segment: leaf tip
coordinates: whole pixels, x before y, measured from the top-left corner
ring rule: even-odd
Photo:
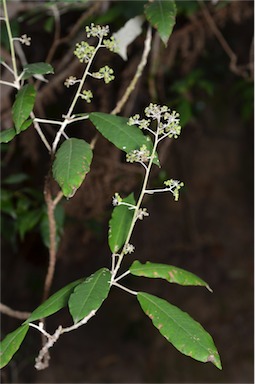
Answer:
[[[219,356],[216,357],[214,354],[209,354],[211,355],[208,355],[206,362],[210,362],[214,364],[218,369],[222,370],[222,366]]]

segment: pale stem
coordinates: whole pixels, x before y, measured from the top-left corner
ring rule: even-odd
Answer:
[[[138,294],[138,292],[131,290],[117,283],[116,282],[115,280],[112,284],[113,285],[131,294],[136,295]]]
[[[119,206],[120,205],[124,205],[129,207],[129,209],[134,209],[137,207],[135,205],[121,201],[118,205]]]
[[[23,320],[27,319],[31,314],[32,313],[28,312],[14,310],[11,308],[7,306],[2,303],[0,303],[0,312],[11,317],[17,318]]]
[[[70,124],[78,121],[84,120],[89,118],[89,115],[85,115],[87,116],[83,116],[71,119],[70,122]]]
[[[33,120],[34,126],[42,141],[45,145],[49,152],[50,154],[51,150],[51,147],[43,133],[37,121],[34,120],[36,120],[35,116],[33,112],[32,113],[31,111],[30,116]]]
[[[72,115],[73,111],[78,99],[82,89],[87,76],[89,71],[89,69],[97,52],[101,46],[101,43],[103,38],[102,36],[99,40],[98,44],[95,49],[86,67],[79,85],[77,90],[64,121],[63,122],[60,129],[59,130],[56,135],[52,148],[52,152],[55,153],[58,144],[62,134],[64,131],[66,127],[70,122],[70,118]]]
[[[113,285],[115,283],[129,274],[130,274],[130,271],[128,270],[125,272],[113,281]]]
[[[173,190],[175,187],[174,185],[173,189],[169,188],[156,189],[148,190],[143,191],[148,194],[152,194],[160,192],[173,192]]]
[[[165,134],[158,139],[158,143],[159,142],[169,136],[170,132],[169,132]]]
[[[137,162],[140,163],[145,169],[146,171],[147,169],[147,168],[146,164],[141,161]]]
[[[65,328],[62,329],[61,333],[64,333],[72,331],[87,323],[89,319],[96,315],[97,310],[96,312],[96,310],[92,310],[90,313],[79,322],[69,327]]]
[[[12,69],[7,63],[3,62],[0,63],[10,72],[14,75],[14,71]]]
[[[0,84],[9,86],[14,88],[19,89],[19,86],[15,83],[8,82],[6,81],[0,80]]]
[[[129,242],[134,229],[135,223],[137,219],[137,213],[140,208],[146,189],[148,182],[151,169],[153,162],[154,157],[158,143],[158,127],[156,132],[154,144],[151,155],[148,165],[146,169],[145,175],[141,191],[139,198],[137,202],[135,210],[130,227],[126,240],[121,253],[119,257],[119,259],[113,272],[112,281],[114,281],[114,279],[119,269],[123,259],[125,255],[123,250],[124,250],[126,246]],[[159,123],[158,121],[158,125],[159,127]]]
[[[63,192],[61,191],[59,191],[56,197],[53,201],[54,208],[56,205],[57,205],[63,196]]]
[[[38,330],[39,331],[49,339],[52,337],[49,333],[46,332],[41,324],[43,323],[39,323],[39,325],[37,325],[33,323],[29,323],[28,325]]]
[[[42,123],[51,124],[62,125],[62,122],[61,121],[53,120],[43,119],[39,118],[35,118],[34,121],[35,122]]]
[[[29,323],[28,325],[36,329],[44,335],[48,340],[44,345],[39,353],[39,354],[36,360],[37,363],[36,366],[37,369],[42,369],[46,367],[48,365],[44,366],[43,362],[42,364],[43,359],[48,352],[49,348],[51,348],[63,333],[71,332],[72,331],[87,323],[96,313],[97,312],[96,310],[92,310],[89,314],[80,321],[77,323],[72,325],[72,326],[64,328],[60,325],[52,335],[49,334],[43,327],[43,323],[41,322],[37,325],[33,323]]]
[[[154,131],[147,127],[146,130],[148,131],[155,136],[156,134]]]
[[[8,13],[6,4],[6,0],[3,0],[3,8],[4,12],[5,20],[7,31],[10,46],[11,56],[12,62],[15,81],[18,77],[17,67],[16,62],[15,51],[13,42],[13,38],[10,26]]]

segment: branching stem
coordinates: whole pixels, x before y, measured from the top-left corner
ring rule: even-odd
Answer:
[[[89,69],[91,66],[94,58],[97,53],[97,52],[102,45],[101,45],[103,38],[104,37],[101,37],[92,55],[88,63],[87,64],[82,77],[75,95],[63,122],[59,130],[56,135],[55,139],[52,146],[52,152],[55,153],[57,146],[62,135],[66,127],[70,122],[70,119],[73,113],[73,111],[83,87],[89,71]]]

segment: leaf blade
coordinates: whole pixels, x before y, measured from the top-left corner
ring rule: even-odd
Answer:
[[[163,43],[167,46],[168,40],[172,32],[173,28],[175,24],[175,19],[177,10],[176,9],[175,1],[171,0],[154,0],[153,2],[149,3],[145,6],[145,15],[150,24],[157,29],[161,39],[162,39]]]
[[[41,319],[42,318],[50,316],[50,315],[55,313],[66,306],[68,302],[69,298],[73,291],[76,286],[81,283],[83,279],[79,279],[75,281],[70,283],[55,293],[33,311],[29,317],[24,323],[24,324]]]
[[[127,205],[119,205],[121,206],[116,206],[113,210],[111,219],[109,223],[109,227],[108,240],[109,246],[112,252],[115,253],[122,247],[125,241],[130,228],[134,213],[134,210],[129,209]],[[123,199],[123,202],[135,205],[135,201],[133,193],[127,197]]]
[[[190,272],[180,268],[175,267],[175,266],[157,263],[147,262],[143,264],[136,260],[135,260],[129,269],[131,273],[136,276],[140,276],[152,278],[161,278],[171,283],[176,283],[180,285],[187,286],[204,286],[210,291],[212,291],[208,284],[200,278],[194,274]]]
[[[28,64],[24,65],[23,69],[24,73],[22,77],[23,79],[27,79],[32,76],[35,75],[53,74],[54,73],[54,69],[53,68],[50,64],[42,62],[38,62],[36,63]]]
[[[0,143],[6,143],[10,142],[13,138],[21,132],[25,130],[31,125],[33,121],[30,119],[25,121],[24,121],[21,126],[19,132],[16,131],[15,128],[11,128],[4,130],[0,132]]]
[[[85,317],[93,310],[97,310],[102,304],[108,295],[110,288],[111,272],[106,268],[101,268],[93,274],[86,278],[85,281],[77,286],[74,291],[71,295],[68,303],[70,312],[72,316],[74,323],[76,323]]]
[[[16,96],[15,101],[13,105],[12,110],[13,119],[15,127],[17,133],[20,133],[23,124],[29,116],[33,108],[35,101],[36,96],[36,92],[34,88],[31,84],[27,84],[19,90]]]
[[[124,152],[128,153],[134,150],[139,149],[144,145],[151,151],[153,147],[152,141],[149,136],[144,135],[140,129],[135,125],[130,126],[127,124],[128,120],[127,118],[99,112],[93,112],[89,114],[89,118],[101,134],[118,148]],[[153,162],[157,165],[159,165],[159,161],[157,155]]]
[[[22,325],[14,331],[10,333],[1,341],[0,346],[0,353],[1,359],[0,368],[2,368],[6,366],[13,356],[16,353],[25,337],[29,327],[28,325]]]
[[[199,323],[194,320],[186,313],[164,300],[155,296],[143,292],[139,292],[137,298],[141,307],[147,316],[152,320],[153,324],[166,339],[178,350],[183,354],[191,357],[196,360],[203,362],[212,362],[218,369],[222,369],[220,358],[212,338]]]
[[[80,186],[85,178],[87,173],[89,172],[93,154],[89,144],[84,140],[73,138],[67,140],[61,145],[56,154],[56,157],[53,163],[53,176],[60,186],[65,197],[72,197],[76,191]]]

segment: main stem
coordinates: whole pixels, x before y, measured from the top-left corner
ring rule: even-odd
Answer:
[[[121,265],[123,259],[125,255],[124,252],[125,247],[129,242],[132,235],[137,218],[137,214],[139,209],[140,209],[142,201],[146,192],[147,186],[149,179],[151,169],[156,151],[156,150],[158,143],[158,129],[155,136],[155,138],[154,145],[152,151],[149,163],[147,167],[142,187],[141,192],[136,205],[133,216],[129,231],[124,245],[122,251],[119,256],[118,261],[113,271],[112,276],[112,281],[113,281]]]
[[[18,78],[17,68],[16,61],[15,51],[13,42],[13,38],[9,21],[9,18],[6,4],[6,0],[3,0],[3,6],[5,18],[5,20],[7,31],[10,47],[12,62],[13,69],[15,80],[15,84],[16,82]],[[15,85],[19,86],[19,84],[17,84]]]

